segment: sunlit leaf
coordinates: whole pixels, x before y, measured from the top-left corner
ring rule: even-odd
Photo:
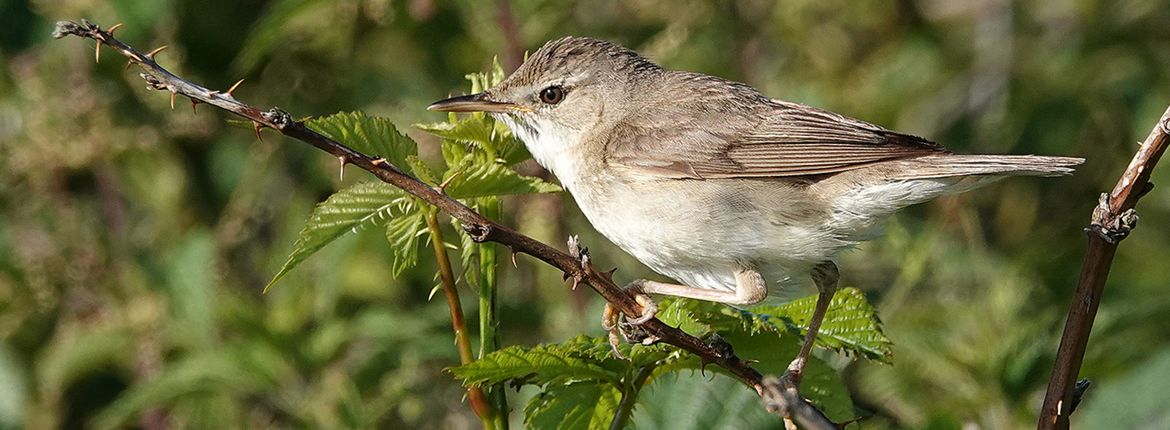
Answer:
[[[417,144],[411,139],[400,133],[389,119],[380,117],[372,117],[360,112],[343,112],[306,121],[306,125],[316,131],[332,138],[354,150],[370,155],[384,158],[392,164],[400,168],[407,166],[407,157],[417,154]]]
[[[451,180],[446,192],[453,197],[461,199],[479,197],[505,195],[558,192],[562,189],[556,185],[535,177],[523,176],[503,164],[497,163],[485,163],[471,166]]]
[[[776,306],[761,306],[743,310],[712,302],[683,299],[666,299],[660,305],[660,318],[672,325],[683,326],[685,331],[694,334],[732,330],[741,330],[750,334],[771,333],[803,336],[814,309],[817,296],[813,295]],[[836,293],[819,331],[816,346],[858,355],[887,363],[891,356],[891,341],[885,336],[876,312],[857,288],[843,288]]]
[[[425,214],[420,210],[414,208],[415,203],[403,210],[397,211],[386,223],[386,235],[393,256],[392,269],[392,275],[396,277],[406,269],[412,267],[417,264],[418,258],[419,239],[426,230]]]
[[[385,224],[391,215],[391,211],[404,200],[404,192],[396,187],[380,182],[368,182],[353,185],[334,194],[314,209],[309,219],[299,234],[287,261],[264,289],[268,289],[306,258],[327,244],[347,234],[369,226]]]
[[[862,292],[855,288],[843,288],[835,294],[817,337],[817,346],[824,347],[840,351],[860,354],[870,359],[888,362],[891,356],[891,342],[882,331],[882,326],[875,309],[869,303]],[[766,315],[768,323],[778,323],[777,317],[786,324],[794,324],[805,330],[815,308],[816,296],[810,296],[777,306],[770,306],[751,308],[752,312],[758,315]]]
[[[460,143],[482,146],[490,144],[493,128],[491,118],[468,116],[454,122],[442,122],[414,124],[414,126],[434,135]]]
[[[410,155],[406,157],[406,161],[414,175],[421,180],[431,185],[438,185],[440,174],[430,167],[426,162],[416,155]]]
[[[584,353],[578,344],[562,344],[542,345],[530,348],[511,346],[491,353],[479,360],[468,364],[449,369],[455,376],[463,380],[465,385],[490,385],[506,382],[511,382],[517,385],[523,384],[546,385],[544,384],[586,380],[616,382],[621,378],[620,369],[606,368],[598,358],[591,354]]]

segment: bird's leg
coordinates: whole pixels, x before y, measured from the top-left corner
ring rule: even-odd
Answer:
[[[758,303],[766,298],[767,292],[766,282],[761,274],[753,269],[741,268],[735,272],[736,291],[726,291],[649,281],[643,281],[641,285],[642,292],[649,294],[660,294],[729,304],[739,306],[746,306]]]
[[[808,328],[800,350],[797,356],[790,364],[783,377],[792,382],[793,386],[798,386],[802,376],[818,332],[838,285],[839,271],[836,265],[830,261],[826,261],[815,266],[811,274],[819,292],[813,315],[810,320]]]

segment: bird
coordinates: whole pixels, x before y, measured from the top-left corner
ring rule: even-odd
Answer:
[[[640,279],[626,287],[643,303],[643,315],[630,316],[627,323],[637,325],[651,319],[657,310],[648,294],[674,296],[717,302],[743,308],[774,298],[790,297],[811,279],[817,291],[816,305],[798,353],[783,376],[797,385],[839,281],[838,255],[881,234],[879,222],[901,208],[947,194],[968,191],[1008,176],[1058,176],[1071,174],[1082,158],[1027,155],[961,155],[929,140],[814,107],[769,97],[747,84],[700,73],[668,69],[623,46],[596,38],[571,36],[547,42],[497,85],[479,93],[448,98],[431,104],[427,110],[449,112],[486,112],[507,125],[539,164],[555,175],[594,228],[609,240],[659,274],[674,279],[676,283]]]

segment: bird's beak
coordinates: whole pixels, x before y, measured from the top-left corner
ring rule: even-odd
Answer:
[[[428,106],[426,110],[445,112],[482,112],[509,113],[519,111],[528,111],[522,106],[508,102],[503,102],[492,100],[484,93],[478,93],[469,95],[454,97],[435,102]]]

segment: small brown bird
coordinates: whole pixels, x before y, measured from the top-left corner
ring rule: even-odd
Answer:
[[[1067,175],[1084,159],[1025,155],[957,155],[932,142],[820,109],[767,97],[748,85],[698,73],[664,69],[629,49],[593,38],[569,37],[546,43],[500,84],[483,92],[439,101],[427,109],[452,112],[485,111],[507,124],[540,164],[556,175],[597,230],[652,269],[677,280],[679,284],[642,280],[630,285],[640,294],[661,294],[747,306],[801,284],[810,275],[820,295],[802,347],[785,375],[797,384],[840,275],[834,261],[839,252],[875,236],[875,224],[898,209],[945,194],[967,191],[1011,175],[1050,176]],[[630,320],[636,325],[652,317],[656,309],[648,304],[646,313]]]

